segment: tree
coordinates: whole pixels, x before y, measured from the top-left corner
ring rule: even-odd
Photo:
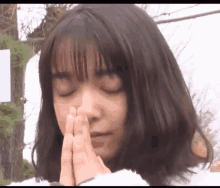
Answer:
[[[0,4],[0,22],[1,44],[1,49],[11,49],[11,102],[8,104],[2,104],[0,111],[6,118],[8,114],[13,114],[12,119],[18,116],[19,120],[16,119],[16,125],[12,127],[12,133],[6,136],[3,141],[2,138],[0,142],[1,146],[1,156],[0,161],[2,173],[5,179],[9,179],[13,181],[18,181],[23,179],[22,167],[22,163],[23,155],[22,150],[17,149],[23,145],[24,131],[24,121],[23,117],[24,111],[24,78],[25,66],[26,62],[31,55],[30,52],[30,47],[27,46],[18,41],[17,18],[17,5],[11,4]],[[15,114],[12,113],[13,109],[20,110]],[[7,119],[7,123],[10,123],[11,119]]]
[[[210,129],[212,124],[216,119],[216,114],[209,108],[210,101],[207,100],[207,89],[202,91],[201,93],[198,93],[194,91],[193,90],[194,87],[192,83],[192,76],[191,76],[187,84],[188,88],[190,94],[197,113],[199,124],[205,134],[207,138],[210,142],[214,150],[214,159],[213,163],[217,162],[220,158],[220,147],[217,141],[216,142],[216,137],[219,132],[219,130]],[[194,150],[202,156],[205,157],[207,154],[203,139],[201,137],[197,132],[194,139],[195,145]]]
[[[28,45],[32,43],[32,47],[36,48],[35,52],[39,52],[39,47],[41,47],[41,43],[34,44],[33,40],[23,42],[23,43],[18,40],[17,22],[16,12],[17,14],[17,5],[5,4],[0,4],[0,49],[11,49],[11,94],[12,98],[10,103],[4,103],[0,104],[0,170],[1,168],[0,175],[4,176],[0,178],[2,180],[9,180],[14,182],[21,181],[29,176],[31,174],[25,174],[27,170],[23,160],[23,149],[25,145],[23,142],[24,138],[24,125],[25,121],[24,116],[24,104],[26,99],[24,97],[24,73],[26,69],[26,64],[31,56],[31,49]],[[47,14],[45,23],[42,21],[42,27],[41,31],[36,34],[46,34],[52,28],[56,21],[60,17],[60,13],[59,8],[48,7],[47,10],[48,14]],[[20,118],[14,118],[14,116],[18,116]],[[23,178],[23,171],[25,171],[24,174],[25,176]],[[0,182],[1,186],[5,183]]]

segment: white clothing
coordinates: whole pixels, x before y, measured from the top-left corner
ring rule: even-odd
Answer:
[[[124,170],[126,169],[115,172],[116,173],[111,173],[99,175],[96,176],[95,179],[89,181],[81,184],[80,186],[149,186],[149,185],[146,181],[142,179],[140,175],[130,170]],[[211,172],[206,168],[202,169],[202,165],[201,163],[198,167],[192,168],[191,168],[193,171],[198,173],[199,174],[187,175],[187,176],[190,180],[190,182],[186,183],[181,183],[181,184],[175,181],[172,181],[171,185],[176,186],[196,186],[200,185],[207,186],[220,185],[220,172]],[[42,181],[38,183],[35,180],[35,178],[31,178],[33,179],[26,180],[22,182],[14,182],[7,186],[50,186],[50,182],[46,181]]]

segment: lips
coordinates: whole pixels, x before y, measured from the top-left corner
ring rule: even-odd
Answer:
[[[94,132],[90,134],[92,138],[93,137],[106,136],[111,134],[113,133],[108,132],[106,133]]]
[[[95,132],[91,133],[91,139],[92,145],[94,149],[96,148],[100,148],[107,147],[108,143],[111,142],[112,138],[112,133],[104,133],[98,132]]]

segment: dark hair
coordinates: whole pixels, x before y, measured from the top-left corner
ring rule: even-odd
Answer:
[[[126,120],[126,126],[127,132],[125,140],[120,150],[116,156],[107,162],[112,172],[122,169],[130,169],[138,173],[151,185],[170,185],[169,180],[179,176],[181,180],[186,180],[184,173],[189,172],[194,173],[188,168],[196,166],[201,162],[206,164],[213,161],[213,154],[212,147],[199,126],[196,112],[180,69],[175,58],[163,36],[154,21],[141,9],[134,5],[109,5],[105,4],[101,5],[96,4],[88,5],[83,4],[75,7],[69,11],[60,19],[51,32],[44,43],[40,58],[39,67],[40,84],[42,91],[42,103],[37,128],[37,133],[34,147],[32,151],[32,162],[37,172],[37,179],[42,178],[50,182],[59,180],[61,165],[60,167],[63,136],[58,125],[53,104],[51,68],[51,62],[62,56],[64,58],[73,47],[81,47],[84,51],[79,49],[79,57],[85,58],[84,55],[86,39],[92,41],[102,56],[109,70],[116,72],[122,79],[127,98],[128,106],[128,112]],[[192,141],[196,130],[199,132],[205,142],[208,154],[205,159],[192,152]],[[37,153],[37,165],[33,160],[33,155],[35,148]],[[70,41],[67,46],[66,41]],[[61,47],[62,43],[66,44]]]

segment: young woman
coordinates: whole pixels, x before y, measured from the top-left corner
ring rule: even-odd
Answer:
[[[66,185],[95,185],[173,185],[177,183],[184,184],[187,179],[186,173],[193,174],[192,168],[204,163],[211,163],[213,158],[212,147],[199,127],[195,110],[181,72],[174,56],[154,21],[142,10],[134,5],[83,4],[77,6],[65,14],[59,21],[48,36],[43,47],[40,58],[39,67],[40,84],[42,91],[42,103],[37,128],[36,142],[32,152],[32,163],[35,149],[37,154],[37,162],[35,166],[37,173],[37,178]],[[200,133],[206,144],[207,155],[204,159],[192,151],[192,141],[196,131]]]

